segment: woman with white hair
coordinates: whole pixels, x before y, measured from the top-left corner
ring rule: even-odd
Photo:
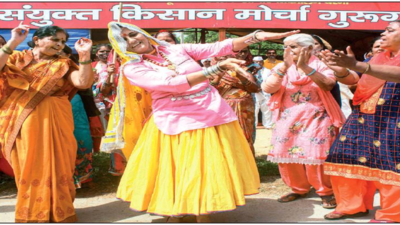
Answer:
[[[317,194],[321,197],[323,208],[334,208],[336,204],[329,176],[324,175],[323,165],[330,147],[336,137],[338,128],[342,125],[345,119],[337,103],[330,92],[336,81],[333,71],[329,68],[313,54],[314,40],[309,34],[295,34],[284,39],[284,62],[273,68],[272,73],[262,84],[262,88],[265,92],[273,94],[269,103],[270,109],[274,110],[275,122],[272,139],[272,148],[268,155],[268,160],[277,163],[283,180],[293,191],[278,199],[279,202],[289,202],[306,196],[312,185],[315,189]]]

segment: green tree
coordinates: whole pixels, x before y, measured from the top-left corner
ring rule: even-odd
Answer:
[[[250,45],[250,50],[253,56],[265,56],[267,50],[270,49],[275,49],[278,55],[279,56],[283,56],[283,45],[279,43],[271,42],[265,41],[267,42],[263,42],[256,44],[254,44]],[[186,29],[181,32],[175,32],[176,37],[180,40],[181,34],[182,32],[184,39],[184,43],[199,43],[200,39],[201,33],[200,34],[201,29],[198,29],[197,40],[196,39],[195,29],[193,28],[189,28],[191,29]],[[219,35],[218,31],[214,31],[208,30],[206,32],[206,43],[213,43],[219,40]],[[228,33],[226,34],[227,38],[234,38],[239,36],[232,34]]]

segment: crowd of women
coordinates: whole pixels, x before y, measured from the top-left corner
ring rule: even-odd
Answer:
[[[291,192],[280,197],[278,202],[287,203],[307,196],[312,187],[321,198],[322,207],[335,210],[323,217],[329,221],[367,215],[372,208],[374,195],[379,189],[381,209],[377,210],[371,222],[400,222],[400,204],[397,199],[400,189],[400,123],[399,119],[400,87],[400,21],[390,22],[379,40],[374,40],[372,50],[364,62],[357,61],[350,47],[343,51],[335,50],[321,37],[295,31],[276,33],[258,30],[246,36],[209,44],[179,44],[172,34],[164,29],[153,36],[136,26],[118,22],[109,23],[109,45],[97,45],[95,52],[97,62],[91,61],[92,41],[82,37],[74,46],[79,58],[75,60],[69,47],[65,45],[69,33],[57,26],[40,27],[33,35],[29,49],[18,52],[13,50],[28,36],[30,26],[21,24],[12,30],[11,40],[0,39],[0,147],[3,157],[1,164],[10,163],[18,189],[15,222],[73,222],[77,220],[73,204],[77,187],[92,180],[92,153],[102,150],[111,152],[110,174],[122,176],[116,197],[129,203],[131,209],[166,216],[168,222],[180,222],[183,216],[191,215],[196,217],[197,222],[209,222],[208,213],[233,210],[245,203],[245,196],[259,193],[260,181],[255,160],[254,142],[258,111],[262,110],[264,126],[272,129],[272,141],[267,160],[277,163],[283,182],[291,188]],[[253,57],[248,46],[256,43],[283,38],[284,47],[283,62],[275,60],[274,52],[270,50],[266,60],[259,56]],[[353,108],[345,116],[341,109],[353,97]]]

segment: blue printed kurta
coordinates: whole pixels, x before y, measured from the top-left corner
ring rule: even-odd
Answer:
[[[399,118],[400,106],[400,83],[386,82],[379,100],[375,114],[367,114],[360,112],[360,106],[356,106],[353,112],[343,126],[340,133],[331,148],[325,164],[325,172],[326,174],[372,181],[379,181],[384,184],[400,185],[400,122]]]

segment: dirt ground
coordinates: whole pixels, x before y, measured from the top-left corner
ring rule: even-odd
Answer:
[[[239,207],[234,211],[211,214],[210,217],[212,221],[218,223],[229,222],[227,223],[242,222],[295,223],[328,223],[323,219],[323,215],[332,211],[321,207],[319,198],[313,190],[308,194],[308,198],[301,199],[290,203],[278,203],[276,199],[291,190],[282,182],[280,176],[267,176],[261,178],[261,182],[260,194],[246,197],[246,205]],[[108,182],[110,184],[105,186],[101,183],[92,182],[91,186],[85,187],[77,190],[77,195],[74,204],[77,214],[79,222],[84,223],[89,222],[96,223],[127,222],[131,223],[140,222],[151,223],[158,222],[165,222],[166,218],[164,217],[152,215],[142,212],[136,212],[129,209],[129,203],[120,201],[116,199],[115,194],[119,178],[110,176]],[[0,179],[0,198],[0,223],[7,223],[14,222],[16,198],[16,191],[15,184],[3,176]],[[256,155],[260,157],[266,157],[270,143],[271,131],[264,129],[257,129],[257,135],[255,145]],[[367,222],[373,218],[373,211],[369,215],[361,218],[338,221],[351,223],[358,222]],[[194,217],[186,217],[183,222],[194,222]],[[379,195],[374,202],[379,203]]]

